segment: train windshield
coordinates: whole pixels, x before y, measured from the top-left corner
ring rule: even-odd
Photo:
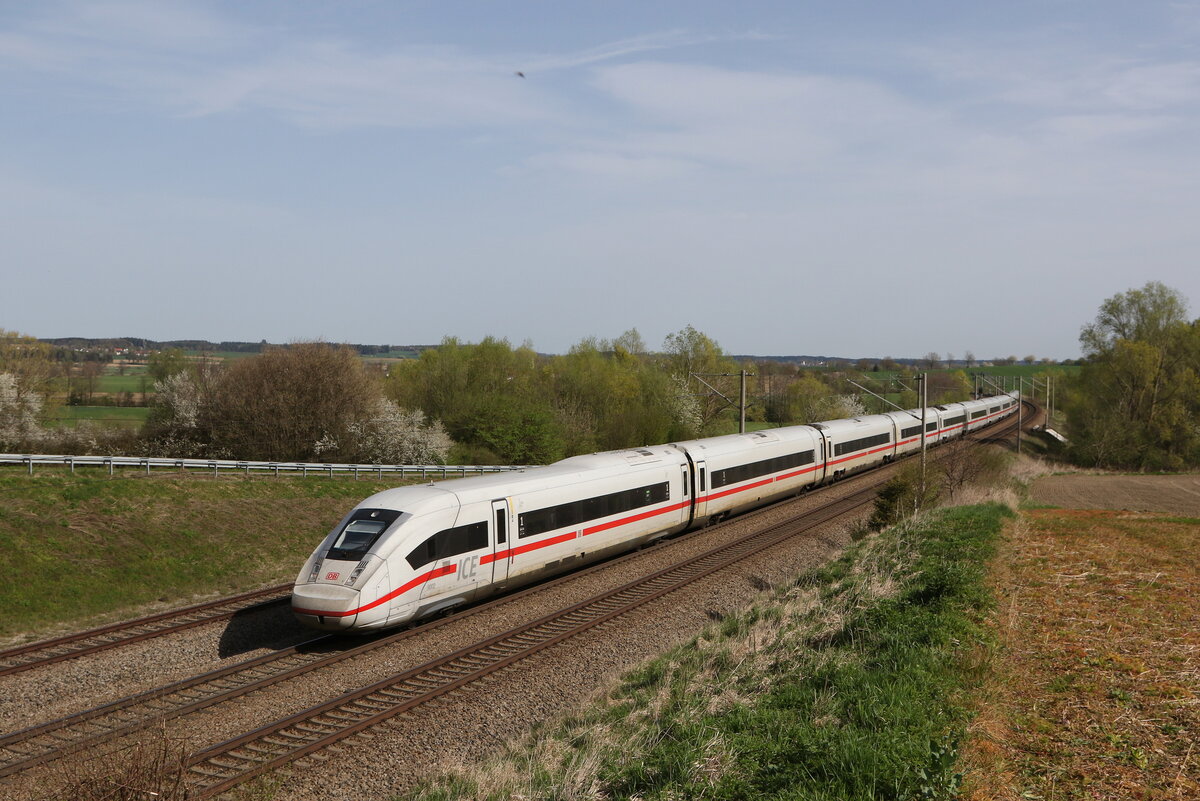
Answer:
[[[360,509],[355,512],[346,523],[328,551],[327,558],[338,560],[353,561],[361,560],[380,536],[402,513],[396,510],[376,509]]]

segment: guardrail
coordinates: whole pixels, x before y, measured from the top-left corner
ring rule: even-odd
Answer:
[[[0,464],[25,465],[32,476],[34,465],[65,465],[74,473],[76,466],[98,466],[107,468],[108,474],[113,475],[116,467],[143,469],[148,475],[153,467],[180,470],[198,469],[209,471],[215,476],[222,470],[243,472],[247,474],[257,472],[277,475],[281,472],[322,475],[352,474],[356,480],[360,473],[376,474],[381,477],[385,474],[397,474],[401,477],[420,475],[423,479],[433,475],[441,478],[523,470],[526,466],[414,465],[385,465],[334,463],[270,462],[204,459],[184,459],[149,457],[89,456],[0,454]]]

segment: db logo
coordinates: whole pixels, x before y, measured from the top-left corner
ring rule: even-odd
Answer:
[[[327,573],[325,578],[329,581],[335,581],[339,579],[340,572],[332,572]]]

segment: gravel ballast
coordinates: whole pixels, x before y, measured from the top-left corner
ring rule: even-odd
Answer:
[[[280,799],[386,798],[409,787],[420,773],[474,760],[538,723],[573,710],[622,672],[699,632],[705,625],[752,602],[764,587],[782,582],[831,558],[845,545],[856,522],[832,524],[781,545],[505,670],[499,677],[477,683],[287,770],[277,791]],[[198,750],[473,643],[709,549],[747,532],[823,504],[879,477],[878,471],[792,502],[682,537],[638,556],[420,634],[394,645],[166,724],[165,733],[189,750]],[[312,638],[315,633],[298,626],[284,607],[0,679],[0,729],[12,731]],[[30,792],[22,780],[9,787],[0,779],[0,798],[8,791]]]

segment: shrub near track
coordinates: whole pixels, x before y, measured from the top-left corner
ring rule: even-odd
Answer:
[[[181,606],[201,596],[215,596],[291,581],[312,549],[345,512],[364,497],[392,485],[338,478],[155,476],[87,476],[47,470],[42,474],[0,473],[0,550],[6,570],[0,589],[0,639],[23,633],[39,639],[64,624],[77,628],[139,613],[144,605]]]
[[[953,509],[861,539],[835,564],[809,574],[743,614],[731,616],[688,645],[676,649],[627,676],[605,704],[559,726],[533,734],[531,741],[474,770],[426,782],[416,796],[423,799],[480,798],[767,798],[818,799],[949,798],[957,791],[956,748],[970,715],[967,691],[979,682],[988,638],[979,622],[991,599],[984,583],[986,565],[1009,509],[998,504]]]

